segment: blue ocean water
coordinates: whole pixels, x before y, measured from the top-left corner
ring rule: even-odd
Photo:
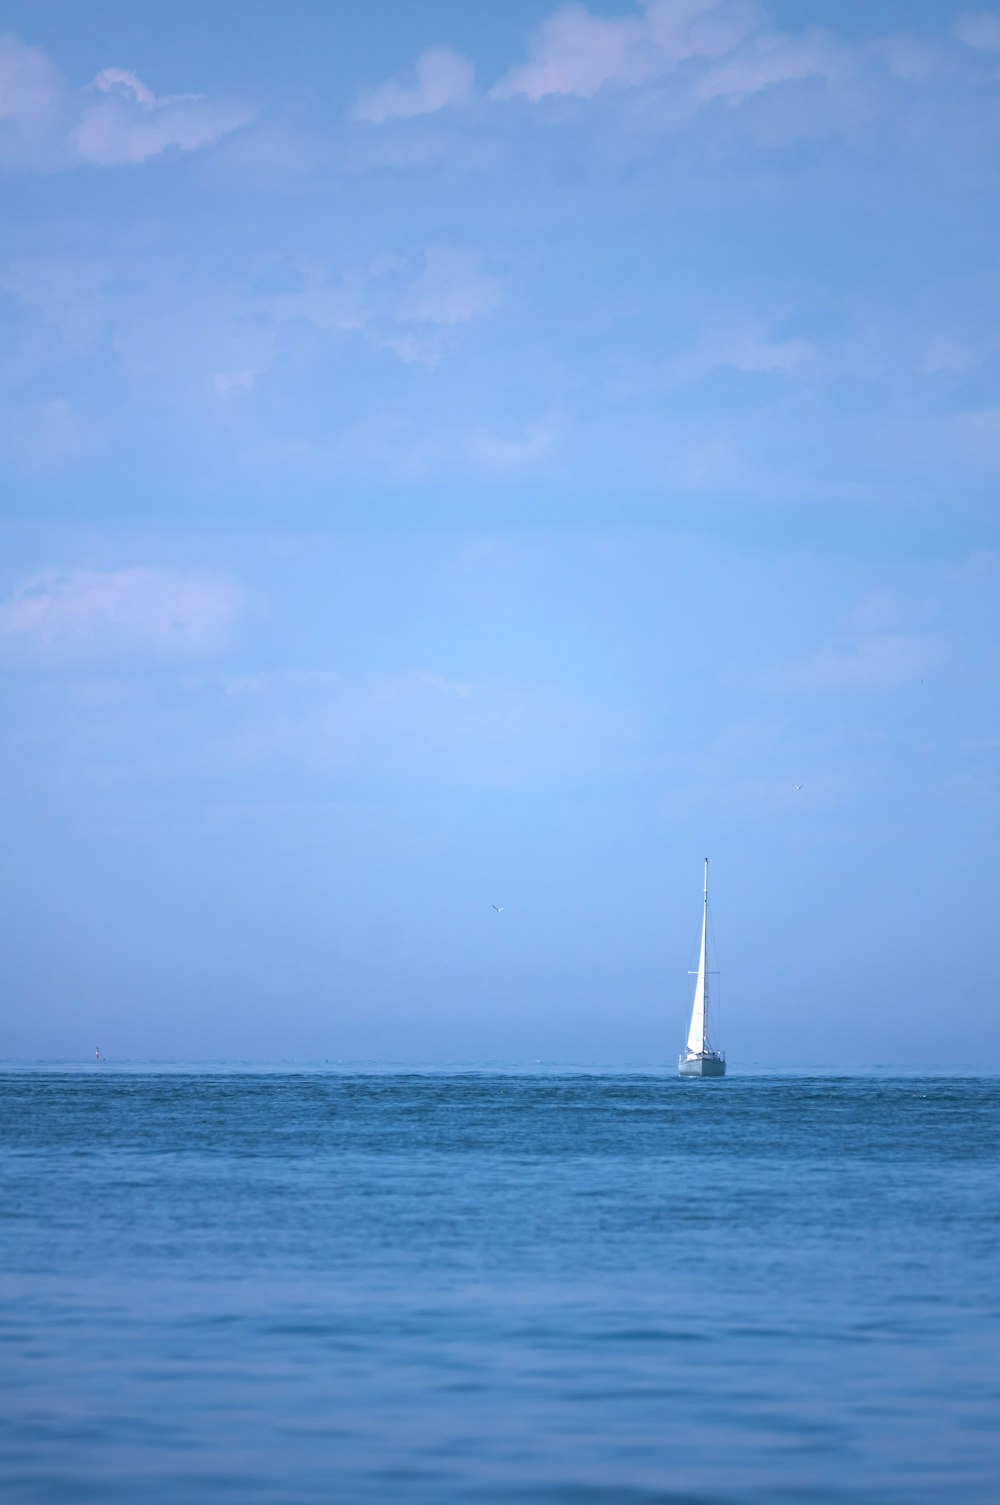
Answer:
[[[747,1505],[774,1501],[994,1505],[1000,1494],[1000,1080],[763,1075],[686,1083],[666,1074],[363,1071],[115,1070],[95,1065],[90,1071],[8,1071],[1,1076],[0,1496],[9,1505],[310,1505],[314,1502],[549,1502],[553,1505]]]

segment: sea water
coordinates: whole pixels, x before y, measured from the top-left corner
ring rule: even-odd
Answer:
[[[743,1505],[772,1501],[992,1505],[1000,1498],[1000,1081],[979,1079],[733,1075],[723,1081],[682,1081],[667,1073],[113,1069],[96,1063],[90,1071],[12,1070],[0,1077],[2,1282],[0,1312],[0,1495],[7,1505],[302,1505],[323,1502]]]

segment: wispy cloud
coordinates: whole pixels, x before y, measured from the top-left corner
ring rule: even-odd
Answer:
[[[775,86],[815,78],[838,81],[848,77],[853,70],[853,64],[845,49],[828,36],[819,32],[797,37],[775,32],[769,32],[754,37],[736,53],[708,69],[696,86],[696,96],[704,100],[721,98],[733,101]]]
[[[736,309],[707,317],[691,349],[667,362],[664,368],[669,379],[685,382],[699,380],[714,370],[727,367],[740,372],[776,376],[803,372],[816,364],[816,352],[808,342],[793,338],[784,338],[774,332],[773,325],[758,315],[749,315]]]
[[[598,16],[579,3],[563,6],[552,14],[528,39],[528,61],[509,70],[493,88],[493,96],[502,100],[522,94],[532,101],[559,94],[591,98],[604,86],[633,87],[660,76],[690,58],[715,58],[732,50],[760,23],[756,7],[741,0],[646,0],[639,14],[611,17]]]
[[[85,89],[74,88],[42,50],[8,35],[0,37],[0,165],[24,169],[54,170],[77,166],[112,166],[140,163],[169,149],[192,151],[221,138],[249,121],[252,113],[242,104],[199,94],[158,96],[131,71],[116,67],[103,68]]]
[[[311,256],[280,259],[280,279],[265,261],[222,285],[191,276],[190,268],[151,259],[135,270],[126,257],[109,257],[103,265],[75,264],[67,258],[20,260],[0,270],[0,292],[12,295],[6,311],[9,318],[14,300],[31,315],[20,320],[21,355],[12,337],[5,350],[8,373],[39,369],[48,361],[64,389],[37,403],[0,411],[0,446],[30,469],[51,468],[53,459],[86,449],[93,437],[81,414],[90,406],[79,391],[78,368],[81,354],[126,376],[131,393],[176,393],[235,406],[249,397],[306,328],[319,333],[331,345],[363,342],[409,366],[435,368],[457,346],[464,328],[494,310],[503,295],[503,278],[473,249],[438,245],[400,255],[375,255],[344,269]]]
[[[226,646],[246,605],[244,590],[228,575],[147,567],[103,571],[90,569],[45,569],[21,581],[0,608],[0,643],[7,651],[55,662],[76,662],[88,658],[145,655],[160,657],[184,657],[211,654]]]
[[[210,378],[210,385],[215,394],[221,398],[226,399],[245,394],[253,390],[260,372],[250,367],[246,367],[238,370],[214,372]]]
[[[447,326],[463,323],[489,312],[499,300],[500,288],[498,281],[483,271],[478,256],[445,247],[429,249],[425,255],[424,267],[399,309],[401,319]]]
[[[184,691],[207,691],[211,693],[220,693],[225,697],[263,696],[291,688],[310,692],[339,689],[344,682],[344,675],[334,670],[279,669],[243,672],[204,671],[185,674],[179,682]]]
[[[272,765],[303,773],[351,769],[366,777],[492,784],[547,771],[560,775],[600,757],[630,734],[618,718],[610,719],[600,710],[552,687],[467,679],[439,669],[419,668],[366,676],[319,672],[272,671],[240,676],[201,674],[184,676],[183,684],[192,699],[223,708],[212,753],[217,765],[230,769]]]
[[[777,669],[765,678],[766,687],[775,691],[828,692],[870,692],[888,689],[917,680],[939,655],[939,646],[930,638],[900,633],[871,633]]]
[[[959,18],[955,30],[960,40],[973,49],[985,51],[1000,51],[1000,15],[996,12],[978,11],[966,13]]]
[[[912,81],[924,78],[936,68],[937,50],[925,40],[908,33],[894,33],[874,40],[875,51],[883,57],[891,74],[903,81]]]
[[[472,98],[474,87],[474,69],[468,59],[450,47],[432,47],[421,53],[416,62],[412,79],[404,81],[388,80],[377,86],[360,92],[353,114],[355,121],[378,125],[392,118],[410,118],[434,112],[449,106],[465,104]]]
[[[750,0],[636,0],[631,14],[603,15],[578,2],[556,8],[526,38],[527,59],[504,72],[488,92],[493,100],[526,99],[534,103],[558,95],[590,100],[603,90],[629,90],[671,82],[673,111],[686,115],[719,99],[734,104],[779,86],[816,80],[842,88],[875,59],[899,78],[917,78],[927,70],[927,56],[908,38],[876,38],[859,47],[815,27],[798,33],[773,27],[766,9]],[[445,107],[468,104],[474,97],[472,65],[457,52],[442,46],[421,53],[411,81],[392,80],[360,94],[353,118],[371,123],[429,114]],[[962,34],[974,46],[993,46],[991,17],[971,17]]]
[[[1000,456],[1000,406],[993,406],[961,415],[958,420],[958,428],[960,439],[967,451],[975,457],[993,464]]]
[[[310,261],[298,267],[297,286],[282,293],[262,296],[257,300],[262,311],[277,324],[302,320],[321,329],[338,332],[363,330],[370,316],[364,278],[356,275],[337,278],[325,266]]]
[[[34,261],[24,260],[16,261],[0,274],[0,289],[11,293],[20,303],[37,311],[43,321],[57,331],[71,345],[80,347],[88,345],[98,337],[107,322],[107,306],[103,274],[99,267],[65,258],[40,258]]]
[[[487,469],[500,472],[517,469],[533,462],[548,452],[554,445],[556,438],[556,427],[552,424],[534,424],[519,435],[500,435],[485,429],[474,433],[469,442],[469,450],[471,457],[485,465]]]
[[[58,144],[65,141],[70,90],[61,73],[40,48],[26,45],[9,34],[0,37],[0,165],[53,165],[58,155]]]
[[[6,427],[6,448],[20,469],[27,474],[37,476],[51,475],[94,451],[97,436],[70,401],[61,396],[28,405],[14,412],[12,420]]]
[[[195,150],[220,138],[250,120],[250,112],[240,105],[195,94],[157,97],[133,74],[124,69],[108,68],[99,73],[92,83],[79,122],[70,133],[69,142],[82,161],[100,166],[142,162],[170,148],[186,151]]]
[[[505,100],[520,96],[536,101],[551,95],[572,95],[589,99],[606,87],[631,88],[657,79],[691,59],[711,61],[729,54],[762,26],[763,16],[751,0],[639,0],[636,14],[605,17],[576,2],[559,7],[527,37],[528,60],[506,71],[489,92],[494,99]],[[419,55],[411,78],[390,80],[360,92],[353,114],[354,120],[379,125],[392,118],[410,118],[469,103],[474,97],[474,70],[468,59],[450,47],[431,47]],[[756,74],[758,88],[785,77],[798,77],[817,69],[817,47],[775,34],[763,40],[759,58],[747,60],[743,75],[748,82]],[[732,91],[724,80],[719,87]]]
[[[299,267],[297,287],[278,294],[251,297],[240,315],[229,320],[234,360],[211,372],[208,383],[217,396],[228,399],[249,393],[274,358],[281,327],[300,322],[332,335],[359,335],[380,350],[389,352],[405,365],[436,367],[447,353],[447,331],[489,313],[501,299],[501,281],[483,268],[480,256],[468,251],[441,245],[410,258],[379,258],[363,270],[339,276],[314,261]],[[252,347],[255,353],[251,361],[244,357]]]

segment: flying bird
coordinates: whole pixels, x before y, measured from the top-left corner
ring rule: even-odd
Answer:
[[[503,912],[504,906],[498,906],[495,904],[493,904],[492,907],[497,913]]]
[[[802,784],[796,784],[795,787],[797,791],[801,791],[805,786]]]

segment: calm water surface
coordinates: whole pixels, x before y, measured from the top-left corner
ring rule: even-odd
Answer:
[[[775,1501],[996,1505],[1000,1472],[999,1082],[995,1079],[739,1078],[700,1083],[659,1075],[128,1071],[13,1071],[0,1075],[0,1496],[9,1505],[303,1505],[330,1502],[742,1505]]]

